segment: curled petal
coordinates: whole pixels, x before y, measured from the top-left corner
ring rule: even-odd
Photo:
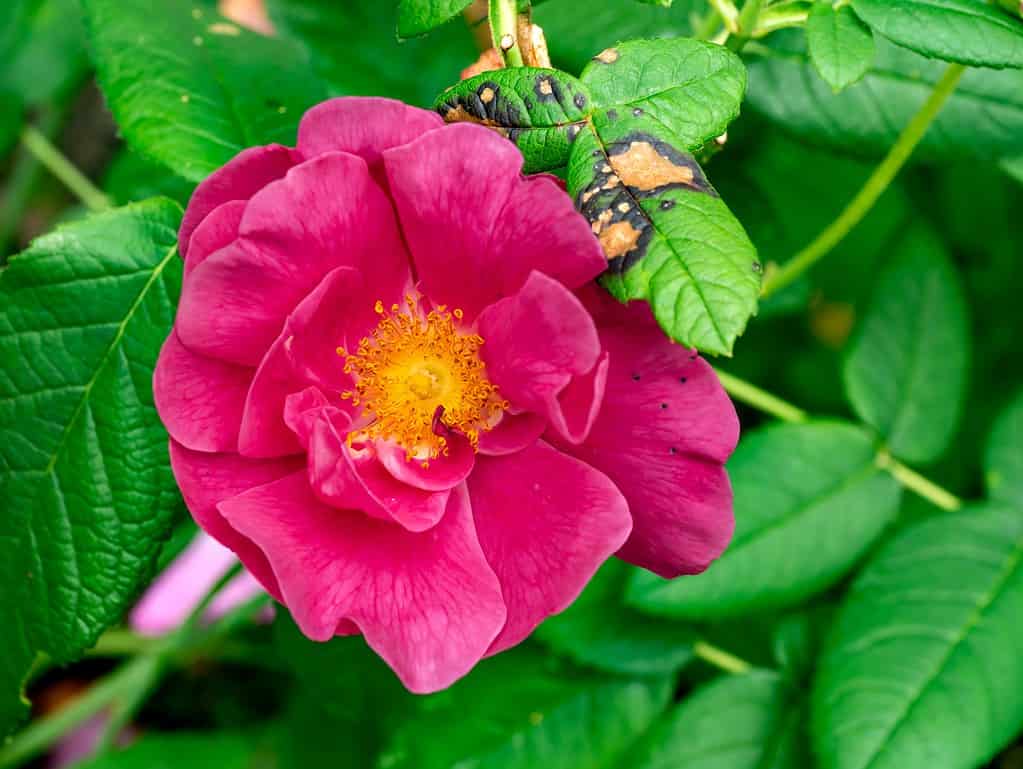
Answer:
[[[607,371],[607,357],[601,355],[601,345],[593,320],[581,302],[560,283],[541,273],[533,271],[520,291],[491,305],[479,317],[479,330],[486,342],[481,351],[489,376],[514,407],[543,415],[565,440],[577,443],[586,437],[602,402]]]

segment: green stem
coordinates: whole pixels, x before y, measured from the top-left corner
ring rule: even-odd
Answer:
[[[711,7],[700,22],[694,29],[694,38],[702,40],[709,40],[714,36],[722,25],[722,19],[721,15],[715,8]]]
[[[152,663],[151,657],[147,654],[134,658],[91,687],[82,695],[48,717],[33,722],[15,737],[5,746],[0,749],[0,769],[8,769],[40,754],[64,734],[107,707],[117,698],[127,695],[135,686],[139,678],[145,675]]]
[[[751,34],[751,38],[760,39],[775,31],[786,28],[804,26],[808,20],[809,12],[801,8],[776,8],[769,7],[761,14],[756,27]]]
[[[71,163],[50,141],[41,131],[30,125],[25,127],[22,133],[21,140],[24,147],[30,153],[89,208],[94,211],[101,211],[110,207],[110,202],[106,195],[100,190]]]
[[[727,31],[731,34],[738,34],[740,30],[740,14],[738,9],[732,0],[709,0],[711,7],[720,17]]]
[[[733,376],[719,369],[715,369],[716,373],[724,388],[734,399],[786,422],[805,422],[809,417],[807,412],[743,380]]]
[[[166,667],[166,662],[161,654],[151,652],[136,658],[140,661],[148,664],[140,664],[130,684],[126,684],[123,693],[112,701],[108,721],[104,724],[93,754],[98,757],[105,754],[115,747],[117,739],[141,708],[145,700],[157,685]]]
[[[501,51],[504,57],[505,65],[509,67],[523,67],[523,59],[518,40],[517,15],[517,0],[490,0],[489,16],[494,47]]]
[[[842,241],[848,234],[869,212],[905,164],[956,87],[965,70],[962,64],[950,64],[925,103],[906,127],[887,155],[842,213],[811,243],[781,267],[768,273],[763,284],[762,296],[766,298],[789,285]]]
[[[123,628],[112,628],[107,630],[102,634],[94,647],[86,652],[86,656],[101,657],[133,656],[150,652],[162,639],[144,636]]]
[[[757,26],[764,0],[746,0],[744,5],[739,15],[738,26],[738,32],[730,36],[726,42],[727,47],[737,53],[741,51],[751,37]]]
[[[36,157],[22,146],[18,151],[14,167],[8,179],[0,211],[0,267],[7,261],[8,247],[15,235],[26,208],[41,176],[42,168]],[[41,113],[38,121],[40,132],[45,136],[53,136],[59,131],[64,117],[64,111],[55,107],[46,107]]]
[[[752,669],[752,665],[746,661],[725,651],[703,641],[697,641],[692,648],[695,656],[724,671],[734,674],[743,674]]]
[[[186,664],[216,648],[227,636],[246,623],[269,603],[269,596],[261,595],[234,608],[209,627],[199,628],[188,625],[153,643],[147,650],[126,662],[112,673],[91,686],[83,695],[48,717],[32,722],[0,749],[0,769],[8,769],[41,754],[64,734],[103,710],[113,707],[112,719],[122,722],[115,728],[110,728],[108,744],[139,708],[170,664]]]
[[[876,458],[876,464],[890,474],[904,487],[930,502],[937,507],[946,511],[953,512],[959,510],[963,505],[962,500],[905,465],[897,461],[887,450],[881,449]]]
[[[724,388],[734,399],[784,421],[792,423],[806,422],[809,418],[809,413],[763,390],[752,384],[715,368],[716,373]],[[949,511],[955,511],[962,507],[962,502],[959,498],[895,459],[887,450],[882,448],[878,453],[875,460],[877,466],[887,472],[905,488],[915,493],[940,508]]]

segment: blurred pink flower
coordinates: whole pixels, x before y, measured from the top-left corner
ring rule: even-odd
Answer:
[[[180,555],[156,578],[132,610],[129,619],[130,628],[143,635],[159,636],[176,629],[190,614],[214,585],[239,560],[233,553],[204,532],[200,532]],[[219,591],[205,611],[203,619],[207,621],[215,620],[233,608],[263,592],[262,587],[248,572],[244,570]]]
[[[522,158],[514,145],[479,125],[444,125],[438,115],[384,99],[345,98],[322,103],[303,116],[296,149],[276,145],[247,149],[197,187],[179,231],[185,276],[175,328],[162,350],[154,378],[156,405],[171,436],[171,465],[198,525],[235,552],[260,583],[290,610],[302,631],[315,641],[360,632],[413,692],[437,691],[466,673],[482,658],[520,643],[546,617],[569,606],[604,560],[614,554],[666,576],[700,572],[722,551],[732,534],[731,491],[723,465],[738,439],[734,409],[707,363],[663,337],[646,306],[620,306],[591,284],[607,265],[597,239],[554,177],[521,175]]]

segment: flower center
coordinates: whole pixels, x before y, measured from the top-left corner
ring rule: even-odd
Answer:
[[[458,322],[464,316],[459,308],[450,312],[443,305],[424,314],[415,297],[406,296],[404,308],[394,303],[387,312],[380,300],[375,303],[375,310],[382,318],[372,333],[360,340],[355,353],[339,347],[337,351],[345,360],[345,372],[352,375],[355,383],[354,390],[343,392],[342,397],[363,408],[363,415],[373,420],[359,433],[359,437],[393,440],[405,448],[407,458],[431,459],[449,453],[443,427],[464,434],[477,450],[480,433],[491,429],[497,417],[508,405],[488,379],[478,351],[485,341],[477,334],[461,330]]]

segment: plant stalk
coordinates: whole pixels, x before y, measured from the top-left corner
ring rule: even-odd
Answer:
[[[752,670],[752,665],[748,662],[723,650],[703,641],[697,641],[692,648],[695,656],[712,665],[726,672],[733,674],[743,674]]]
[[[32,125],[28,125],[23,129],[21,140],[24,147],[30,153],[74,194],[84,204],[92,211],[103,211],[111,206],[110,200],[56,148],[44,134]]]
[[[724,388],[734,399],[783,421],[791,423],[806,422],[811,417],[807,412],[748,382],[720,370],[714,369]],[[904,487],[943,510],[952,511],[960,509],[964,503],[958,497],[903,464],[893,457],[887,449],[882,448],[878,452],[875,461],[877,466],[887,472]]]
[[[502,54],[507,67],[523,67],[523,58],[521,49],[518,39],[518,13],[516,0],[490,0],[489,15],[493,44]]]
[[[903,167],[955,89],[965,70],[962,64],[950,64],[927,100],[903,131],[887,155],[877,167],[863,187],[842,212],[816,239],[782,266],[768,273],[763,284],[761,297],[766,298],[792,283],[843,240],[855,226],[863,220]]]

